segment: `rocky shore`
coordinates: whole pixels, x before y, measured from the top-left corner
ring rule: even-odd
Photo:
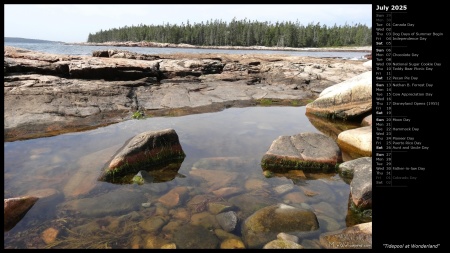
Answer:
[[[130,119],[137,110],[147,116],[166,115],[174,116],[195,113],[216,111],[235,106],[250,106],[265,102],[275,104],[304,105],[313,100],[326,88],[360,74],[368,70],[360,61],[338,59],[256,54],[247,55],[231,54],[181,54],[148,55],[116,50],[95,51],[91,56],[55,55],[4,46],[4,133],[5,141],[10,141],[56,135],[63,133],[90,129]]]
[[[113,42],[96,43],[92,42],[68,43],[64,44],[71,45],[98,46],[130,47],[146,47],[169,48],[180,48],[203,49],[210,49],[233,50],[255,50],[296,51],[312,51],[316,52],[333,51],[360,52],[366,52],[370,53],[372,50],[372,46],[356,47],[338,47],[316,48],[309,48],[277,47],[255,46],[246,47],[242,46],[199,46],[181,43],[177,44],[169,43],[165,43],[149,42],[145,41],[137,42],[130,41],[124,42]]]

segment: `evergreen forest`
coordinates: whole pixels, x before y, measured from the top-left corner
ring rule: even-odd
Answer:
[[[141,24],[136,26],[116,28],[105,30],[101,30],[94,34],[89,34],[87,42],[99,43],[115,41],[116,42],[125,42],[127,41],[138,42],[144,41],[162,43],[185,44],[200,46],[255,46],[278,47],[329,47],[352,46],[372,46],[372,28],[358,23],[358,24],[338,26],[335,24],[332,26],[321,25],[320,22],[304,25],[298,22],[275,22],[277,23],[252,21],[246,19],[242,20],[238,20],[234,19],[228,23],[221,20],[212,20],[204,22],[191,24],[189,20],[185,23],[178,25],[168,23],[160,25],[147,25]]]

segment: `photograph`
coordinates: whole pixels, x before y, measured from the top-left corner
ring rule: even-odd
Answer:
[[[417,77],[424,73],[441,73],[440,56],[411,65],[401,59],[423,59],[424,51],[393,47],[410,43],[427,45],[443,38],[442,29],[413,31],[416,21],[399,22],[398,14],[413,10],[405,5],[345,4],[4,4],[4,249],[362,249],[399,248],[414,245],[439,248],[435,241],[398,241],[376,236],[377,232],[394,229],[397,225],[383,222],[382,217],[402,208],[379,199],[395,186],[413,185],[431,169],[430,165],[414,163],[415,171],[405,176],[411,165],[402,161],[434,145],[417,133],[422,131],[410,110],[420,112],[439,107],[439,96],[424,95],[437,93],[437,83]],[[374,229],[372,234],[372,194],[375,198]],[[422,97],[405,89],[419,86]]]

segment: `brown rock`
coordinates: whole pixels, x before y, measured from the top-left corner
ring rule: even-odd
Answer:
[[[219,197],[228,197],[241,192],[244,191],[240,188],[236,187],[224,187],[219,189],[218,189],[214,191],[213,190],[213,194]]]
[[[213,190],[216,190],[224,187],[228,185],[229,185],[229,183],[234,181],[238,177],[239,173],[235,172],[223,171],[216,170],[194,169],[188,173],[192,176],[199,177],[207,181],[208,186]]]
[[[41,237],[46,244],[50,244],[54,242],[60,231],[54,228],[48,228],[42,232]]]
[[[37,202],[39,198],[31,196],[23,196],[21,197],[4,199],[4,232],[11,230],[26,214],[33,206]]]
[[[180,204],[181,200],[182,202],[187,195],[187,193],[188,189],[185,187],[177,187],[171,190],[167,193],[159,198],[158,201],[167,207],[172,208]]]
[[[149,131],[139,134],[127,141],[112,160],[99,178],[102,181],[111,181],[120,180],[120,178],[129,174],[136,173],[144,167],[151,165],[159,165],[169,163],[173,161],[179,161],[184,159],[185,154],[182,148],[177,134],[174,129],[165,129],[158,131]]]
[[[228,238],[230,239],[225,239],[220,245],[220,249],[245,249],[245,245],[244,244],[241,240],[233,238]]]

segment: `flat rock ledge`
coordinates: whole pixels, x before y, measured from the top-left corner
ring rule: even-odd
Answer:
[[[158,166],[162,164],[167,164],[173,162],[181,163],[185,159],[185,154],[182,148],[177,134],[174,129],[165,129],[158,131],[149,131],[141,133],[128,140],[109,163],[100,176],[98,180],[102,181],[117,182],[120,178],[131,174],[135,174],[144,169],[148,170],[152,170],[152,168],[159,168]]]
[[[142,54],[118,50],[94,51],[92,56],[50,54],[4,46],[4,131],[5,141],[11,141],[52,136],[69,132],[82,131],[129,120],[136,111],[144,112],[146,116],[177,116],[198,113],[219,111],[231,107],[255,106],[264,101],[269,101],[274,105],[304,105],[316,98],[319,93],[329,86],[339,83],[367,71],[362,62],[352,60],[281,55],[255,54],[248,55],[216,53],[192,54],[183,53],[154,55]]]
[[[337,163],[342,161],[341,151],[335,141],[330,137],[317,133],[301,133],[291,136],[281,136],[274,140],[269,149],[262,158],[261,163],[263,170],[268,170],[276,173],[280,173],[292,170],[302,170],[306,172],[326,172],[335,171]]]

